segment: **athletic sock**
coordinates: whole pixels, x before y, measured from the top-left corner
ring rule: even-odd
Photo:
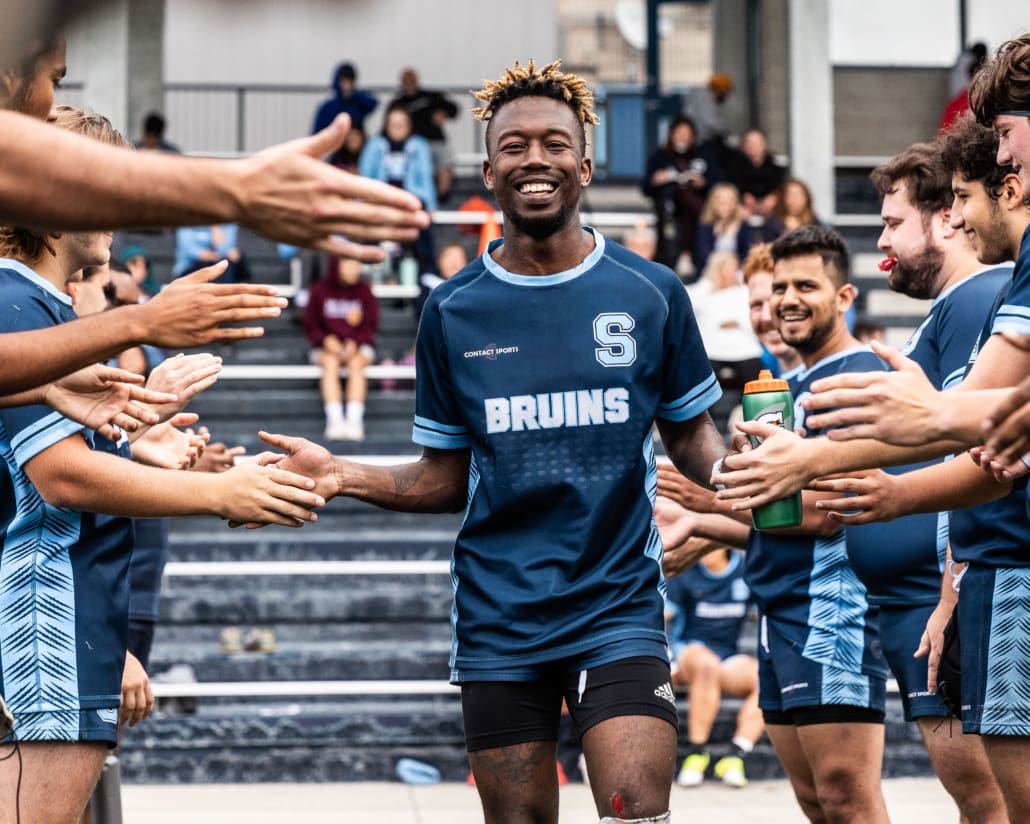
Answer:
[[[363,420],[365,408],[365,404],[359,401],[348,401],[346,405],[346,417],[348,421],[355,421],[359,422]]]
[[[344,422],[343,406],[341,402],[324,403],[325,416],[328,424],[340,424]]]
[[[732,750],[731,754],[740,758],[744,758],[753,751],[754,743],[748,739],[741,736],[735,736],[732,740]]]
[[[687,755],[704,755],[707,751],[707,742],[702,743],[689,743],[687,751]]]

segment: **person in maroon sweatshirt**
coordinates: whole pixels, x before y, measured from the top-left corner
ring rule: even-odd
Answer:
[[[327,275],[312,285],[303,320],[305,332],[312,345],[312,361],[323,367],[320,388],[326,416],[325,438],[335,440],[364,440],[363,422],[367,387],[365,369],[375,358],[374,340],[379,320],[378,305],[370,287],[361,278],[361,264],[357,260],[330,258]],[[346,413],[343,404],[343,390],[340,378],[340,366],[347,367]]]

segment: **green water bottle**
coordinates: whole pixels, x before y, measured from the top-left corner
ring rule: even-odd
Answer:
[[[794,403],[787,381],[773,378],[770,370],[761,370],[758,379],[746,383],[742,400],[744,418],[781,427],[793,431],[794,425]],[[802,522],[802,511],[801,492],[752,509],[753,525],[759,530],[799,526]],[[762,442],[761,438],[751,435],[749,439],[755,448]]]

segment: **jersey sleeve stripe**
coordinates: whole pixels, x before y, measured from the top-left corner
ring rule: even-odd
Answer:
[[[1018,305],[1005,304],[997,311],[992,328],[992,335],[1005,331],[1012,331],[1023,334],[1030,334],[1030,308]]]
[[[466,427],[459,425],[447,425],[425,417],[416,415],[414,418],[414,423],[416,427],[447,435],[466,435],[467,431]]]
[[[955,370],[946,377],[943,382],[942,389],[949,389],[961,382],[965,374],[967,367],[965,366]]]
[[[414,443],[432,448],[447,449],[456,449],[467,448],[471,446],[471,440],[467,432],[462,427],[445,426],[423,418],[416,418],[412,433],[412,439]]]
[[[675,401],[659,404],[657,411],[657,416],[667,420],[678,421],[688,420],[702,413],[712,406],[722,396],[722,391],[714,374],[711,374],[709,378],[703,383]]]
[[[18,464],[22,467],[30,460],[46,449],[71,435],[75,434],[83,429],[82,425],[66,418],[57,412],[53,412],[20,432],[11,440],[11,446]]]

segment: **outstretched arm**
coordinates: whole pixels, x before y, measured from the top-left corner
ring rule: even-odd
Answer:
[[[147,467],[107,453],[91,451],[79,433],[55,443],[25,462],[24,471],[43,499],[56,507],[128,517],[160,517],[186,515],[216,515],[227,519],[297,527],[316,518],[312,510],[325,504],[323,498],[311,490],[313,481],[278,467],[246,463],[220,474],[185,472]]]
[[[210,282],[224,272],[226,263],[222,262],[179,279],[146,303],[118,308],[56,326],[22,332],[0,334],[0,394],[7,395],[42,386],[80,369],[115,356],[128,347],[144,343],[172,349],[194,347],[216,342],[258,337],[264,333],[261,327],[226,327],[227,324],[250,323],[278,316],[288,301],[277,297],[274,287],[250,284],[218,284]]]
[[[352,497],[390,510],[410,512],[458,512],[466,505],[470,453],[468,449],[442,450],[425,447],[419,461],[388,467],[370,466],[334,456],[324,448],[302,438],[259,432],[260,437],[268,444],[287,453],[277,461],[279,467],[316,480],[315,491],[327,500],[337,496]]]
[[[170,226],[233,223],[249,226],[274,240],[365,260],[376,260],[382,257],[380,250],[349,241],[414,240],[418,230],[430,221],[415,198],[401,189],[346,173],[319,159],[341,146],[351,123],[342,115],[316,135],[275,146],[241,160],[194,158],[155,152],[130,152],[52,128],[27,116],[0,110],[0,219],[8,223],[57,229],[153,228]]]

